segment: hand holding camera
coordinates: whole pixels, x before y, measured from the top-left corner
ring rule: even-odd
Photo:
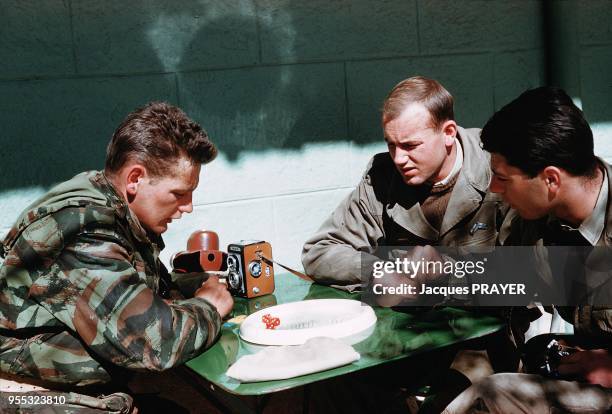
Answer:
[[[421,285],[427,282],[435,282],[441,275],[430,272],[430,264],[439,262],[438,266],[432,267],[442,269],[444,260],[434,247],[427,245],[424,246],[416,246],[407,250],[394,250],[393,253],[395,259],[390,262],[397,263],[397,271],[386,271],[384,275],[378,281],[385,293],[376,297],[377,305],[385,307],[389,307],[405,305],[408,303],[412,304],[419,299],[419,293],[421,289]]]
[[[220,282],[218,276],[210,276],[195,293],[193,297],[198,297],[206,300],[215,306],[222,318],[229,314],[233,306],[234,301],[225,284]]]

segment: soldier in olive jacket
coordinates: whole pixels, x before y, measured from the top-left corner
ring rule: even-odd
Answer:
[[[358,284],[368,277],[368,263],[379,259],[367,253],[380,246],[411,246],[422,245],[445,246],[494,246],[505,208],[499,197],[488,191],[491,174],[489,170],[489,155],[480,148],[479,129],[463,129],[454,122],[453,97],[438,81],[414,76],[397,84],[385,100],[382,116],[383,129],[389,152],[375,155],[370,162],[360,183],[304,245],[302,256],[304,270],[318,282],[341,285]]]

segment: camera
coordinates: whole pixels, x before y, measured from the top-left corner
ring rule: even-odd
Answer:
[[[545,351],[544,362],[539,368],[541,375],[556,378],[562,378],[558,371],[558,367],[562,358],[568,356],[573,353],[576,352],[577,348],[571,347],[558,342],[555,338],[547,346]]]
[[[251,298],[273,293],[275,288],[274,279],[274,272],[272,260],[272,249],[270,243],[264,241],[246,240],[241,240],[240,242],[229,244],[227,250],[227,267],[228,273],[227,280],[229,289],[232,295],[248,298]]]
[[[176,253],[171,259],[172,267],[176,273],[203,272],[216,272],[226,270],[227,258],[227,254],[219,250],[219,239],[216,232],[209,230],[197,230],[191,234],[188,240],[186,250]]]
[[[564,342],[570,341],[572,343],[573,335],[540,334],[530,339],[524,346],[523,359],[527,373],[533,373],[552,378],[562,378],[558,371],[558,366],[563,358],[582,349],[577,347],[568,345]]]

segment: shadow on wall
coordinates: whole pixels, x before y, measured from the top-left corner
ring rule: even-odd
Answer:
[[[0,81],[0,95],[10,98],[0,100],[0,120],[3,127],[0,148],[0,160],[3,172],[0,176],[0,191],[36,185],[47,186],[66,179],[81,171],[103,168],[107,144],[114,130],[127,113],[151,100],[162,100],[178,104],[174,76],[166,74],[150,74],[126,75],[100,66],[101,73],[91,72],[90,63],[96,61],[96,54],[106,54],[110,63],[114,58],[110,45],[95,48],[90,44],[90,36],[108,35],[91,27],[92,35],[85,34],[75,18],[73,43],[40,44],[37,39],[30,40],[40,49],[40,67],[31,61],[13,65],[13,73],[9,72],[8,77],[14,80]],[[5,7],[14,13],[0,17],[0,23],[6,23],[18,32],[1,45],[0,57],[13,53],[17,59],[22,48],[29,44],[17,42],[35,31],[28,25],[30,17],[38,25],[55,25],[55,29],[43,28],[54,38],[60,37],[57,33],[63,28],[69,29],[70,19],[67,2],[48,1],[18,12],[19,6]],[[144,32],[137,32],[141,36],[138,57],[152,63],[150,67],[162,67],[155,51],[148,47]],[[63,48],[68,49],[65,58],[69,63],[61,67],[45,67],[45,54],[64,54]],[[73,14],[78,15],[80,11],[75,3]],[[7,77],[3,70],[2,76]]]
[[[338,99],[332,113],[327,112],[331,105],[318,105],[316,101],[320,89],[328,86],[325,67],[314,72],[297,66],[255,66],[261,61],[254,4],[247,0],[230,5],[214,1],[188,1],[177,9],[160,0],[147,6],[122,6],[120,1],[111,1],[101,5],[91,1],[73,2],[71,11],[66,3],[53,0],[36,9],[6,4],[0,23],[15,32],[0,48],[0,57],[19,55],[22,47],[37,45],[43,58],[37,68],[36,55],[29,54],[26,62],[18,62],[0,70],[0,95],[11,98],[0,101],[0,119],[3,129],[0,139],[0,191],[38,185],[49,186],[83,170],[103,168],[106,146],[114,130],[128,112],[153,100],[163,100],[180,106],[206,129],[220,149],[231,160],[235,160],[240,152],[279,148],[295,148],[308,141],[346,139],[343,78],[341,70],[335,84]],[[49,38],[61,39],[51,45],[39,39],[27,39],[35,31],[24,22],[33,19],[32,25],[54,26],[43,30]],[[280,41],[279,47],[291,49],[291,36],[289,32]],[[74,40],[60,28],[69,30],[70,18],[74,19]],[[296,80],[295,70],[308,77]],[[52,55],[45,60],[45,53]]]
[[[267,61],[267,54],[274,56],[293,50],[295,39],[299,34],[291,24],[291,5],[274,10],[274,19],[287,23],[282,26],[274,25],[262,9],[257,19],[253,13],[236,14],[236,10],[209,10],[202,25],[184,49],[179,66],[183,68],[193,67],[194,56],[210,46],[211,38],[220,37],[217,32],[226,27],[241,28],[240,39],[234,39],[234,45],[245,58],[241,67],[226,69],[197,70],[178,74],[178,88],[182,108],[203,126],[230,162],[236,161],[242,152],[254,152],[279,149],[295,149],[312,142],[347,140],[343,63],[309,64],[278,64],[273,61]],[[230,54],[236,52],[229,43],[224,51]],[[222,59],[206,64],[213,67]]]
[[[464,127],[481,126],[494,109],[494,82],[491,73],[491,55],[487,53],[419,56],[415,1],[387,0],[378,12],[367,1],[307,2],[269,0],[222,2],[215,0],[193,0],[182,2],[180,8],[164,0],[137,2],[83,0],[70,2],[53,0],[28,8],[16,0],[8,0],[0,17],[0,27],[4,27],[0,56],[7,64],[0,71],[0,95],[10,98],[0,101],[0,122],[3,127],[0,146],[0,191],[36,185],[48,186],[83,170],[102,168],[107,142],[120,121],[129,112],[151,100],[162,100],[177,104],[202,125],[230,162],[235,162],[243,152],[303,149],[306,144],[350,141],[360,146],[382,140],[378,110],[385,95],[400,80],[419,73],[439,80],[455,95],[457,120]],[[42,31],[53,44],[32,44],[31,37]],[[21,50],[38,46],[38,53],[21,54]],[[600,93],[602,101],[610,95]],[[46,61],[53,57],[53,66]]]
[[[415,2],[390,0],[383,4],[395,13],[372,12],[372,3],[365,1],[315,2],[311,5],[300,2],[264,0],[258,2],[257,14],[236,14],[210,13],[214,18],[203,17],[204,23],[186,46],[179,67],[190,70],[195,67],[192,59],[202,48],[206,48],[219,27],[242,28],[244,49],[251,48],[245,28],[256,26],[259,41],[255,66],[246,62],[243,67],[231,69],[195,70],[178,74],[178,87],[181,106],[206,128],[212,138],[230,161],[236,161],[242,152],[292,149],[303,149],[306,144],[344,141],[364,145],[382,141],[380,122],[380,107],[385,96],[398,81],[421,73],[439,80],[456,96],[458,121],[465,127],[481,126],[493,110],[493,81],[486,75],[475,77],[473,68],[490,66],[490,55],[418,56],[416,23]]]

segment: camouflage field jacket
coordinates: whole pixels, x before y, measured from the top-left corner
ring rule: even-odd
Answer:
[[[196,356],[212,344],[220,329],[221,319],[214,306],[202,298],[180,299],[169,294],[172,283],[158,256],[163,243],[160,237],[147,234],[103,174],[95,171],[81,174],[55,187],[25,210],[0,246],[5,259],[0,271],[0,372],[71,385],[105,384],[125,369],[158,371],[176,366]]]

